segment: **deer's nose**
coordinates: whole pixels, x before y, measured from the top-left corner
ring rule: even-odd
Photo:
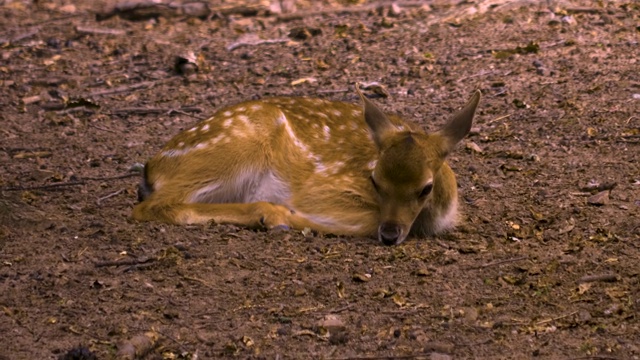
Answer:
[[[379,228],[379,238],[383,244],[388,245],[395,245],[402,234],[402,228],[398,224],[390,223],[382,223]]]

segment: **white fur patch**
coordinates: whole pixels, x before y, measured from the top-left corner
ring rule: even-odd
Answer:
[[[210,202],[211,198],[215,198],[215,194],[222,185],[218,183],[213,183],[205,186],[193,192],[189,197],[187,202],[194,203],[209,203],[215,201],[211,201]]]
[[[257,182],[256,187],[247,193],[245,197],[245,202],[251,202],[264,201],[279,204],[287,204],[291,195],[289,185],[283,180],[270,171],[264,173]]]
[[[258,173],[252,170],[245,170],[233,175],[231,179],[227,180],[214,182],[206,185],[193,192],[189,197],[187,201],[191,203],[249,203],[263,201],[286,205],[290,197],[290,189],[287,183],[270,171]]]
[[[458,221],[458,201],[453,201],[450,206],[442,216],[438,217],[435,221],[433,228],[433,232],[436,233],[449,229],[455,226]]]
[[[342,223],[338,220],[327,216],[323,216],[314,214],[308,214],[302,213],[296,210],[297,214],[307,219],[316,224],[332,229],[336,229],[337,231],[346,232],[356,233],[361,232],[362,226],[360,225],[347,225]]]

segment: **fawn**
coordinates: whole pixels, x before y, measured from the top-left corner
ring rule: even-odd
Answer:
[[[457,186],[454,173],[444,160],[469,131],[481,94],[477,90],[466,105],[439,131],[429,134],[393,115],[386,115],[372,102],[365,97],[356,84],[363,106],[311,98],[271,98],[245,102],[222,109],[209,118],[175,136],[144,168],[144,177],[139,189],[140,202],[133,210],[133,217],[140,221],[154,220],[177,224],[188,224],[212,222],[252,227],[309,229],[334,235],[376,236],[386,245],[400,244],[410,234],[420,237],[440,232],[454,226],[457,219]]]

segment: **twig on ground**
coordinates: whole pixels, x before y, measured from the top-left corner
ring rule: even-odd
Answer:
[[[123,189],[118,190],[107,195],[99,198],[95,201],[97,205],[101,205],[101,202],[105,200],[116,196],[124,192],[125,191],[124,187]]]
[[[331,310],[330,310],[327,312],[333,314],[337,313],[340,313],[351,309],[356,305],[352,304],[350,304],[339,308],[335,308]]]
[[[485,125],[488,125],[501,120],[508,118],[512,116],[512,114],[506,114],[508,115],[501,116],[497,118],[489,120]]]
[[[357,14],[357,13],[373,11],[377,9],[388,7],[396,4],[399,8],[420,7],[425,5],[425,1],[399,1],[386,1],[369,5],[350,7],[345,7],[333,8],[316,11],[310,11],[294,12],[294,13],[278,15],[277,19],[284,22],[302,19],[314,16],[318,16],[340,14]]]
[[[536,325],[540,325],[551,322],[559,320],[565,318],[570,317],[574,315],[578,314],[578,311],[574,311],[574,312],[568,314],[553,318],[549,319],[542,320],[537,322]]]
[[[192,114],[182,110],[171,109],[168,113],[169,114],[175,113],[183,115],[192,117],[199,120],[205,120],[208,118]],[[200,111],[194,111],[197,112],[202,112]],[[200,110],[199,108],[198,110]]]
[[[318,90],[317,93],[322,94],[342,93],[346,93],[351,91],[351,90],[347,88],[342,88],[344,89],[334,89]]]
[[[0,191],[15,191],[38,190],[44,190],[57,188],[62,187],[84,185],[89,181],[101,181],[121,179],[130,177],[141,176],[136,172],[110,177],[100,177],[94,178],[90,177],[79,180],[67,182],[55,183],[42,185],[32,186],[23,187],[23,186],[16,187],[0,188]]]
[[[579,13],[596,14],[601,13],[604,11],[601,9],[597,8],[577,7],[570,8],[572,7],[564,9],[570,14],[581,14]]]
[[[157,108],[135,107],[130,107],[128,108],[123,108],[114,110],[109,113],[112,115],[121,115],[136,114],[140,115],[155,114],[171,114],[176,113],[184,115],[189,116],[202,120],[207,119],[190,113],[201,113],[204,111],[198,107],[182,107],[178,109],[168,108]]]
[[[127,267],[121,271],[123,272],[121,273],[126,273],[134,270],[138,270],[153,267],[151,266],[155,266],[155,263],[151,262],[146,262],[148,263],[137,264]]]
[[[246,46],[253,46],[265,44],[284,43],[291,40],[287,38],[279,38],[277,39],[266,39],[262,40],[258,39],[244,40],[240,40],[227,46],[227,51],[232,51],[238,48]]]
[[[115,35],[119,36],[126,35],[126,31],[124,30],[117,29],[97,28],[80,26],[76,26],[76,31],[81,34],[102,35]]]
[[[124,265],[133,266],[143,264],[147,264],[156,261],[157,259],[153,257],[143,257],[145,258],[133,259],[116,260],[98,261],[93,263],[95,267],[126,266]]]
[[[95,91],[89,94],[89,97],[109,95],[121,93],[129,92],[141,89],[145,89],[150,88],[156,85],[172,80],[174,78],[166,78],[161,80],[151,81],[147,81],[129,85],[120,86],[115,88]]]
[[[619,280],[620,280],[619,276],[615,274],[601,274],[599,275],[590,275],[584,276],[578,280],[578,283],[601,282],[615,282]]]
[[[500,265],[507,263],[515,262],[528,259],[528,256],[523,256],[521,257],[517,257],[515,258],[502,260],[475,266],[472,266],[467,269],[472,269],[485,268]]]
[[[90,127],[96,128],[96,129],[109,132],[112,133],[117,133],[119,132],[109,129],[105,128],[95,124],[90,123],[86,124]]]
[[[0,44],[13,43],[17,42],[35,35],[40,31],[40,27],[34,27],[22,33],[15,35],[11,37],[0,38]]]
[[[23,26],[38,26],[42,25],[49,24],[60,21],[67,21],[72,18],[85,16],[88,14],[84,12],[77,12],[79,13],[71,14],[59,17],[46,19],[40,21],[36,21],[31,23],[23,24]]]

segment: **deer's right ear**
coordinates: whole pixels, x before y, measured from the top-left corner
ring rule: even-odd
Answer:
[[[363,95],[359,88],[359,84],[356,83],[355,87],[358,94],[363,102],[363,109],[365,120],[373,136],[373,139],[379,148],[386,138],[396,132],[397,132],[397,129],[384,113],[372,102]]]
[[[456,144],[462,140],[469,132],[471,128],[476,109],[479,103],[481,96],[480,90],[476,90],[465,106],[456,113],[453,117],[438,133],[443,136],[446,142],[445,154],[451,152]]]

